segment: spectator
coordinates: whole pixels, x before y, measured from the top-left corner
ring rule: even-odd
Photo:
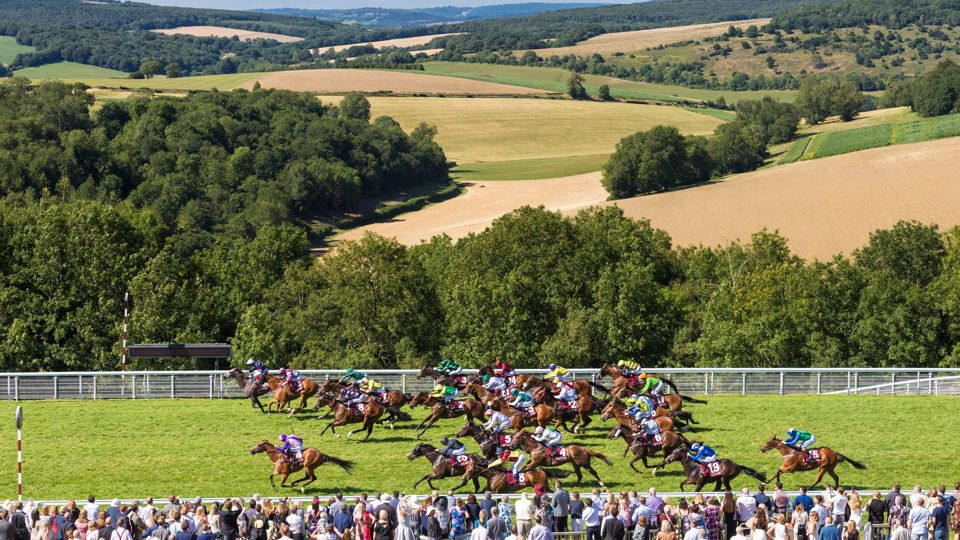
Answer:
[[[956,490],[952,507],[952,526],[954,533],[954,540],[960,540],[960,481],[956,485]]]
[[[388,522],[391,538],[398,527],[397,513],[393,504],[393,497],[387,493],[383,493],[380,498],[380,502],[373,514],[375,516],[379,516],[380,512],[386,511],[388,516]]]
[[[427,511],[427,535],[426,533],[427,540],[442,540],[444,536],[439,521],[437,517],[438,511],[436,508],[431,506]]]
[[[476,525],[471,533],[470,540],[488,540],[487,521],[487,512],[481,509],[479,515]]]
[[[505,530],[509,533],[513,526],[513,506],[507,496],[503,496],[497,506],[499,511],[499,516],[504,522],[506,527]]]
[[[728,540],[748,540],[745,534],[746,530],[744,526],[738,525],[735,529],[735,535],[731,536]]]
[[[601,523],[600,534],[602,540],[623,540],[625,535],[624,525],[618,517],[618,510],[616,506],[608,503],[605,507],[604,513],[604,517]]]
[[[648,517],[645,515],[640,515],[634,528],[632,540],[650,540],[650,529]]]
[[[464,502],[462,499],[458,499],[450,512],[450,535],[453,539],[463,535],[466,533],[466,512]]]
[[[767,530],[769,526],[769,518],[766,505],[759,505],[756,510],[756,512],[750,521],[749,526],[751,530],[751,540],[767,540]]]
[[[894,523],[890,538],[890,540],[910,540],[910,535],[909,530],[904,526],[904,522],[900,519],[896,519]]]
[[[569,492],[563,489],[562,484],[559,480],[555,482],[555,491],[553,495],[551,504],[553,510],[554,524],[553,531],[558,532],[567,532],[568,528],[568,520],[570,513],[570,496]]]
[[[592,499],[589,498],[584,501],[583,519],[583,523],[586,533],[586,540],[600,540],[601,513],[596,507]]]
[[[948,530],[948,522],[949,514],[948,510],[945,506],[941,497],[937,495],[935,505],[931,512],[930,518],[933,522],[933,534],[934,540],[947,540]]]
[[[119,517],[116,522],[117,524],[115,529],[111,533],[110,540],[132,540],[132,536],[127,528],[127,523],[125,517]],[[115,504],[117,508],[119,511],[119,504]],[[120,501],[114,500],[117,503]]]
[[[144,505],[140,508],[138,512],[143,522],[147,523],[153,515],[156,509],[153,503],[154,501],[152,497],[148,497],[146,500]],[[86,509],[86,506],[83,508]]]
[[[293,504],[293,510],[286,517],[284,521],[286,522],[289,528],[289,536],[294,540],[304,540],[305,534],[305,527],[303,518],[298,514],[299,507],[299,503],[295,502]]]
[[[780,513],[776,517],[775,523],[767,530],[767,538],[770,540],[788,540],[789,536],[787,523],[785,514]]]
[[[827,507],[826,502],[823,496],[818,495],[815,499],[816,503],[814,507],[818,516],[820,529],[824,526],[828,517],[830,517],[831,513],[829,508]]]
[[[353,518],[354,522],[354,531],[352,537],[358,540],[372,540],[372,532],[373,522],[372,515],[367,510],[366,504],[360,500],[355,506]]]
[[[909,528],[911,533],[911,540],[927,540],[930,516],[930,510],[924,506],[924,500],[922,496],[916,498],[911,496],[913,508],[909,512],[907,520],[907,528]]]
[[[211,532],[211,528],[209,522],[205,521],[200,524],[199,530],[199,534],[196,535],[196,540],[215,540],[216,536]]]
[[[570,502],[570,513],[572,532],[584,532],[583,521],[584,502],[580,500],[580,496],[579,492],[574,492],[572,495],[572,499]]]
[[[843,487],[839,487],[836,493],[831,497],[829,501],[831,505],[831,511],[834,523],[839,525],[845,522],[848,501]]]
[[[833,518],[828,515],[823,526],[819,532],[819,540],[840,540],[840,530],[833,522]]]
[[[111,540],[114,532],[113,521],[108,515],[107,517],[105,512],[101,512],[101,516],[98,522],[103,524],[99,528],[98,540]]]
[[[857,525],[855,521],[851,519],[847,523],[845,528],[842,534],[842,540],[859,540],[859,531]]]
[[[765,484],[759,484],[757,489],[757,493],[753,495],[756,505],[759,507],[761,504],[766,506],[768,510],[773,508],[772,501],[769,496],[765,494]]]
[[[807,534],[810,540],[818,540],[821,527],[820,522],[819,515],[817,510],[810,510],[807,525]]]
[[[798,503],[803,505],[805,511],[809,513],[811,509],[814,505],[814,500],[808,495],[806,487],[800,487],[799,490],[800,495],[797,496],[794,500],[794,504]]]
[[[98,504],[96,504],[94,495],[90,495],[87,500],[87,504],[82,508],[86,515],[88,522],[92,522],[97,521],[99,514],[100,508]]]
[[[390,540],[392,539],[389,515],[389,511],[385,509],[380,509],[378,513],[378,520],[374,523],[372,536],[374,540]],[[389,507],[389,498],[386,502]]]
[[[347,506],[343,504],[338,506],[338,510],[333,519],[334,533],[338,539],[342,538],[345,532],[352,529],[354,525],[352,517]]]
[[[876,540],[879,536],[880,530],[877,526],[886,522],[886,514],[888,511],[887,503],[882,497],[880,491],[875,491],[871,500],[867,505],[867,512],[868,522],[873,526],[874,536],[872,540]]]
[[[289,535],[290,531],[289,530],[289,526],[284,522],[280,522],[279,529],[279,536],[278,540],[292,540]]]
[[[528,497],[527,493],[522,493],[520,499],[515,503],[515,507],[517,535],[519,540],[525,540],[532,529],[532,521],[534,509],[533,503]]]
[[[480,506],[481,510],[486,511],[488,517],[492,517],[492,512],[491,510],[497,506],[497,501],[492,498],[492,493],[489,490],[485,491],[483,499],[480,502]]]
[[[114,499],[111,504],[107,509],[107,514],[111,519],[112,523],[119,524],[119,519],[121,514],[120,509],[120,503],[119,499]]]
[[[3,509],[0,513],[0,540],[16,540],[17,533],[16,528],[10,518],[10,513]]]
[[[222,536],[224,540],[236,540],[238,533],[238,519],[241,514],[241,508],[240,504],[230,500],[226,500],[218,514],[219,518],[219,525]]]
[[[738,521],[742,524],[749,522],[754,516],[757,510],[756,500],[749,493],[749,488],[743,488],[740,495],[736,501]]]
[[[508,532],[508,529],[505,522],[499,515],[499,508],[495,506],[490,509],[490,517],[486,524],[487,538],[489,540],[504,540]],[[398,537],[398,540],[403,540]]]
[[[911,508],[915,506],[918,502],[921,504],[925,503],[925,498],[922,492],[922,487],[919,485],[915,485],[913,491],[909,497],[909,503]]]
[[[677,540],[677,536],[672,525],[669,521],[665,520],[661,522],[659,532],[658,532],[655,540]]]
[[[775,486],[776,488],[772,502],[774,506],[773,507],[776,514],[788,515],[791,511],[790,497],[782,490],[782,483],[776,482]]]
[[[533,526],[530,531],[528,536],[529,540],[553,540],[553,536],[551,530],[543,524],[539,522],[538,518],[534,517],[533,520]]]
[[[196,540],[196,535],[191,532],[189,522],[187,518],[183,518],[180,523],[180,529],[174,536],[175,540]]]
[[[793,535],[796,540],[808,540],[807,525],[809,518],[808,512],[806,511],[801,503],[797,502],[791,515],[790,523],[792,524]]]
[[[736,535],[737,519],[737,509],[735,500],[731,491],[726,489],[721,509],[724,517],[722,517],[727,540],[731,539]]]
[[[659,522],[659,516],[665,505],[665,503],[662,498],[658,497],[655,488],[650,488],[648,492],[647,505],[650,509],[652,518],[651,527],[657,527]]]

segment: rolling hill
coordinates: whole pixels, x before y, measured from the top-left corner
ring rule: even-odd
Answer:
[[[530,15],[552,11],[602,6],[606,3],[553,3],[531,2],[529,3],[505,4],[467,7],[461,6],[428,7],[415,9],[394,9],[378,7],[343,9],[314,9],[280,8],[258,9],[252,10],[258,12],[323,19],[348,24],[380,28],[402,28],[455,23],[473,20],[494,19]]]

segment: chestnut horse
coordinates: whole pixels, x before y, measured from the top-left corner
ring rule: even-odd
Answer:
[[[591,465],[591,459],[596,458],[609,465],[613,465],[606,456],[594,450],[579,445],[567,445],[563,447],[566,457],[565,459],[559,454],[553,452],[543,444],[533,438],[531,433],[524,431],[519,431],[514,437],[510,447],[511,451],[520,447],[530,455],[530,462],[524,466],[523,471],[534,469],[541,466],[556,466],[570,463],[577,477],[577,483],[582,482],[582,475],[581,468],[587,470],[598,482],[601,487],[605,485]]]
[[[431,413],[416,427],[418,439],[440,419],[456,418],[465,415],[468,423],[472,423],[475,419],[482,419],[484,415],[484,407],[482,403],[474,399],[456,400],[457,404],[453,402],[446,403],[440,398],[433,396],[426,392],[421,392],[412,398],[408,404],[411,408],[421,405],[432,408]]]
[[[306,408],[307,404],[307,399],[318,393],[319,386],[311,379],[303,379],[300,384],[300,391],[296,393],[292,392],[283,381],[276,377],[267,377],[266,382],[270,390],[274,394],[274,399],[268,404],[267,411],[270,412],[273,406],[277,404],[277,411],[280,412],[296,399],[300,398],[299,406],[291,409],[289,414],[292,415],[301,409]]]
[[[680,484],[680,491],[684,491],[684,486],[688,484],[695,485],[695,492],[701,491],[705,484],[713,481],[717,482],[713,491],[721,491],[721,483],[727,490],[732,490],[730,482],[742,472],[766,484],[766,478],[764,474],[753,469],[726,459],[720,459],[716,461],[720,466],[720,476],[704,476],[700,464],[694,461],[687,451],[683,448],[678,448],[664,458],[664,462],[657,466],[658,469],[674,461],[678,460],[682,463],[686,477]]]
[[[467,423],[453,436],[460,438],[470,436],[477,442],[484,457],[491,460],[495,458],[500,450],[502,452],[501,443],[501,437],[505,439],[505,444],[512,440],[513,436],[504,434],[499,435],[484,430],[481,426],[475,424]]]
[[[400,411],[400,407],[406,404],[407,400],[407,396],[401,392],[394,390],[388,390],[375,399],[379,399],[387,414],[386,418],[383,419],[383,423],[387,425],[392,429],[397,420],[408,421],[412,419],[408,414]],[[340,391],[353,385],[334,380],[329,380],[320,385],[319,391],[321,394],[328,393],[339,395]],[[317,402],[313,409],[315,412],[321,407],[320,398],[318,398]],[[371,398],[374,398],[374,394],[364,393]],[[331,413],[328,412],[324,417]]]
[[[353,465],[351,461],[338,458],[324,454],[315,448],[307,448],[302,451],[302,463],[292,463],[285,454],[264,438],[249,452],[253,455],[260,453],[266,453],[275,466],[269,477],[271,485],[276,492],[277,488],[274,482],[274,475],[281,475],[280,487],[284,489],[287,478],[291,474],[303,468],[305,474],[303,478],[293,482],[289,487],[295,486],[305,480],[309,480],[301,486],[301,493],[305,492],[305,487],[317,480],[314,469],[328,462],[338,465],[351,475]]]
[[[509,482],[513,476],[510,470],[497,466],[490,468],[469,464],[464,475],[469,478],[482,477],[487,479],[487,485],[486,490],[496,493],[509,493],[538,485],[547,486],[550,478],[565,478],[571,475],[572,471],[562,470],[535,470],[523,473],[524,479],[523,484]]]
[[[407,458],[409,462],[421,457],[425,458],[433,465],[430,473],[424,476],[413,484],[414,490],[421,482],[426,481],[432,490],[436,489],[431,481],[454,476],[462,476],[462,482],[450,490],[455,491],[465,486],[472,479],[475,493],[479,493],[479,481],[477,477],[469,478],[465,475],[468,465],[452,465],[449,458],[442,456],[436,448],[426,443],[421,443],[416,445]],[[467,454],[468,463],[474,463],[481,468],[489,466],[487,460],[477,454]]]
[[[539,387],[534,390],[532,396],[536,402],[543,403],[552,408],[555,416],[560,424],[566,431],[574,433],[582,433],[583,429],[593,421],[590,415],[596,407],[596,399],[589,393],[577,394],[577,398],[575,402],[575,408],[570,408],[562,406],[559,401],[550,391],[543,387]],[[566,424],[566,419],[574,419],[572,431]]]
[[[604,375],[610,375],[614,381],[614,386],[610,394],[615,398],[622,398],[626,396],[630,393],[638,393],[641,387],[632,383],[632,377],[626,375],[620,370],[608,364],[604,364],[601,368],[598,378]],[[663,394],[664,401],[663,404],[672,412],[681,411],[684,400],[685,402],[699,404],[706,404],[707,401],[676,393],[676,394]],[[662,382],[676,391],[676,386],[671,380],[661,377]]]
[[[352,423],[363,423],[359,429],[348,432],[348,437],[359,431],[366,431],[367,433],[363,440],[369,439],[375,424],[382,416],[384,412],[382,405],[377,400],[367,399],[363,402],[364,406],[362,413],[356,409],[344,403],[329,395],[323,395],[318,400],[318,404],[322,406],[329,405],[333,411],[334,419],[320,432],[321,437],[329,429],[338,439],[340,435],[334,429]]]
[[[628,426],[635,430],[639,430],[639,426],[632,416],[626,412],[626,407],[617,400],[612,400],[603,410],[601,418],[604,422],[614,417],[618,424]],[[675,426],[674,420],[666,416],[660,416],[660,411],[666,411],[662,408],[658,408],[657,415],[653,419],[660,428],[661,432],[672,431]]]
[[[825,474],[829,474],[835,481],[834,489],[839,488],[839,478],[834,469],[842,462],[847,462],[857,469],[866,469],[865,465],[827,447],[821,447],[807,450],[816,450],[819,454],[819,460],[809,462],[800,451],[786,444],[774,435],[759,449],[764,453],[773,449],[777,449],[783,458],[783,462],[772,481],[779,481],[782,474],[807,471],[815,469],[819,469],[815,482],[807,489],[817,486]]]
[[[526,426],[537,425],[535,426],[544,427],[555,420],[559,426],[559,421],[555,415],[553,408],[543,403],[537,404],[532,408],[534,413],[533,415],[529,416],[524,415],[521,411],[511,406],[503,399],[491,396],[484,403],[487,407],[501,412],[511,418],[510,428],[515,430],[519,430]]]

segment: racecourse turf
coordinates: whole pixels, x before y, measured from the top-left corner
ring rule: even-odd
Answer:
[[[184,496],[243,496],[271,491],[267,478],[270,467],[267,457],[248,453],[260,438],[275,439],[280,431],[302,435],[307,445],[336,456],[357,462],[352,476],[328,464],[319,469],[319,481],[306,493],[323,494],[339,489],[349,492],[372,492],[395,489],[410,492],[413,482],[431,468],[425,459],[408,463],[406,456],[417,442],[410,421],[393,430],[377,426],[369,442],[318,434],[326,423],[310,412],[296,416],[264,415],[251,409],[248,400],[160,399],[154,400],[42,401],[24,402],[24,494],[35,499],[97,498],[160,496],[175,493]],[[838,469],[844,486],[885,487],[897,480],[904,485],[956,482],[960,468],[948,448],[957,425],[958,398],[919,396],[709,396],[709,404],[689,406],[703,428],[693,436],[714,446],[720,455],[769,473],[781,462],[778,456],[757,451],[768,437],[793,425],[816,433],[819,441],[869,466],[861,472],[844,463]],[[615,465],[595,465],[605,482],[614,489],[656,487],[674,490],[682,477],[675,464],[655,477],[631,472],[623,456],[624,442],[604,438],[613,423],[596,420],[585,436],[565,436],[568,441],[584,444],[608,454]],[[11,420],[0,424],[0,439],[7,441],[9,451],[0,453],[0,490],[8,496],[15,494],[14,403],[0,404],[0,416]],[[464,420],[449,420],[430,430],[423,440],[436,444],[441,435],[452,433]],[[792,488],[813,482],[813,472],[785,477],[785,486]],[[755,486],[756,482],[745,477],[734,480],[734,487]],[[590,489],[596,484],[587,478],[577,488]],[[437,482],[442,489],[455,484],[450,479]],[[472,452],[476,447],[472,440],[466,441]],[[421,484],[418,493],[429,489]]]

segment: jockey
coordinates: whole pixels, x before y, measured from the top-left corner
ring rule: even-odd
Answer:
[[[361,390],[377,398],[382,398],[387,389],[380,383],[370,378],[364,378],[359,381]]]
[[[652,399],[646,396],[636,394],[632,394],[628,400],[628,403],[632,405],[627,409],[626,413],[633,415],[636,421],[640,423],[643,419],[652,418],[655,414],[656,408]]]
[[[467,454],[467,447],[462,442],[455,438],[442,437],[440,441],[443,446],[445,447],[440,450],[440,454],[449,458],[453,458],[453,457]]]
[[[499,359],[494,362],[493,368],[494,374],[504,379],[509,379],[515,376],[515,371],[513,367],[505,361]]]
[[[357,383],[362,384],[367,377],[365,373],[349,368],[351,369],[347,369],[345,375],[338,380],[342,383]]]
[[[341,390],[339,395],[340,401],[343,401],[349,408],[354,408],[365,401],[366,395],[361,391],[353,387],[348,387]]]
[[[544,375],[544,379],[552,379],[554,383],[567,382],[571,381],[573,377],[573,373],[569,373],[567,369],[555,364],[550,364],[548,373]]]
[[[249,374],[254,384],[261,385],[265,383],[269,370],[268,366],[253,358],[247,359],[246,365],[249,366]]]
[[[491,430],[493,433],[498,434],[510,426],[510,418],[501,412],[493,409],[487,409],[485,412],[485,416],[489,417],[488,421],[481,427],[485,430]]]
[[[490,463],[488,469],[498,466],[507,461],[511,460],[515,461],[514,465],[512,466],[511,473],[516,480],[519,476],[520,470],[527,461],[527,456],[522,453],[518,453],[517,457],[513,458],[511,457],[512,453],[509,449],[503,451],[496,461]]]
[[[640,422],[641,434],[641,440],[643,444],[649,446],[654,444],[655,437],[661,433],[660,425],[651,418],[645,418]]]
[[[454,377],[461,374],[464,368],[450,359],[444,359],[436,369],[438,371],[450,377]]]
[[[570,407],[577,399],[577,394],[573,387],[569,383],[563,382],[559,382],[555,387],[553,391],[559,400],[561,400],[566,406]]]
[[[702,443],[694,443],[690,448],[689,453],[692,459],[696,462],[701,465],[701,470],[704,476],[708,476],[709,473],[706,464],[717,461],[716,452],[710,447]]]
[[[460,391],[456,387],[437,384],[430,396],[443,399],[444,403],[448,403],[456,398],[460,395]]]
[[[634,376],[638,375],[643,372],[643,368],[637,362],[630,360],[619,360],[617,366],[625,375]]]
[[[644,385],[639,392],[639,394],[644,394],[648,393],[655,396],[662,395],[663,389],[663,382],[659,378],[651,376],[645,373],[640,373],[639,378],[644,381]]]
[[[810,456],[806,449],[817,441],[814,435],[808,432],[800,431],[794,428],[791,428],[787,430],[788,439],[783,443],[801,452],[808,459]]]
[[[545,428],[541,426],[538,426],[535,431],[533,436],[534,440],[543,443],[551,452],[555,452],[562,441],[562,433],[551,428]]]
[[[279,440],[282,444],[278,449],[294,463],[300,463],[302,460],[303,446],[303,442],[301,438],[295,435],[288,435],[282,432],[279,436]]]
[[[508,394],[513,398],[508,403],[511,407],[525,412],[528,409],[533,408],[535,403],[533,397],[529,394],[514,387]]]
[[[484,375],[482,379],[484,388],[494,393],[499,394],[506,392],[507,386],[505,379],[499,376]]]
[[[302,379],[299,371],[287,368],[280,369],[280,374],[284,382],[292,393],[299,393],[301,390],[301,383]]]

